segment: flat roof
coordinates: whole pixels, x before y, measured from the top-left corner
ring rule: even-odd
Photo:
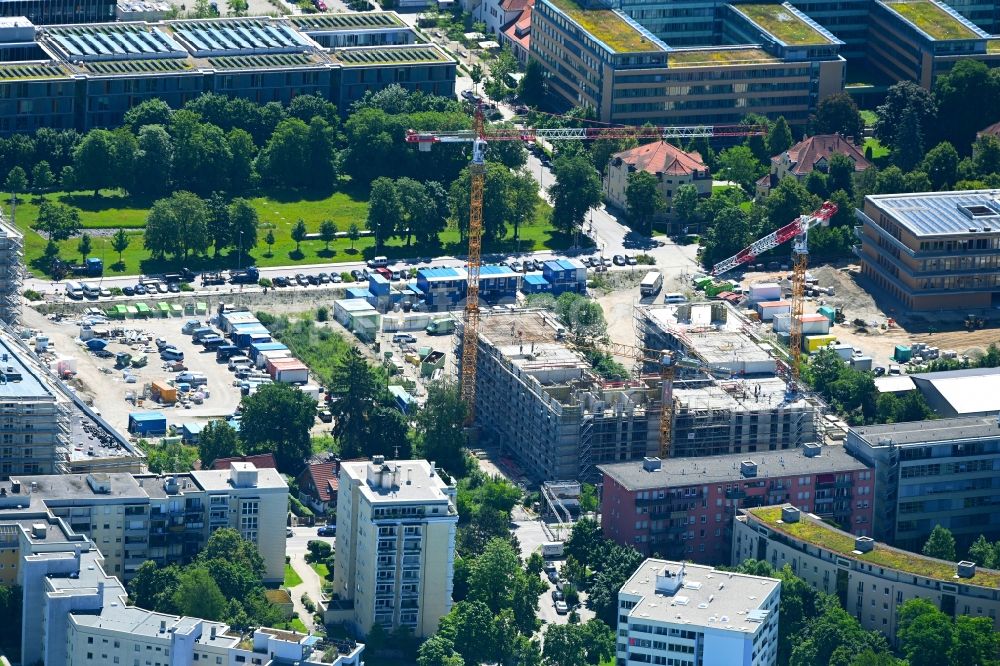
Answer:
[[[805,406],[809,404],[801,395],[792,402],[788,401],[789,393],[785,380],[775,377],[761,379],[719,380],[707,385],[694,388],[675,387],[673,393],[674,399],[679,408],[695,411],[710,410],[724,410],[749,413],[782,407]]]
[[[649,52],[660,52],[664,50],[660,45],[645,35],[620,14],[609,9],[585,9],[574,0],[544,0],[549,4],[564,14],[592,36],[616,53]]]
[[[344,12],[340,13],[327,13],[311,15],[294,15],[287,17],[290,22],[304,32],[325,32],[367,30],[378,29],[396,26],[406,28],[399,16],[394,12]]]
[[[52,502],[58,505],[61,500],[76,500],[82,497],[113,500],[126,499],[145,499],[147,495],[132,474],[121,472],[117,473],[98,473],[93,475],[109,487],[109,492],[96,493],[88,482],[88,474],[43,475],[33,476],[12,476],[12,480],[18,480],[21,484],[21,495],[47,503]],[[7,489],[8,495],[12,495],[10,482],[0,482],[0,486]],[[32,490],[32,482],[37,486]]]
[[[868,195],[866,199],[890,216],[899,224],[918,237],[932,236],[965,235],[972,233],[987,233],[1000,234],[1000,190],[971,190],[931,193]]]
[[[863,554],[855,551],[855,536],[835,528],[812,515],[801,512],[799,522],[787,524],[781,520],[782,506],[771,506],[745,509],[747,515],[775,530],[796,539],[847,558],[861,562],[946,582],[995,588],[1000,586],[1000,571],[977,568],[976,576],[966,579],[957,577],[955,563],[939,560],[877,543],[872,551]]]
[[[925,421],[905,422],[883,425],[852,427],[850,431],[872,446],[882,446],[932,443],[959,439],[1000,438],[1000,426],[996,417],[975,416],[950,418]]]
[[[453,62],[455,61],[438,47],[430,44],[411,44],[409,45],[364,47],[337,49],[331,55],[332,59],[340,63],[345,67],[361,67],[375,65],[405,65],[426,63]]]
[[[173,33],[186,44],[191,51],[196,54],[214,52],[250,52],[254,53],[303,50],[312,46],[309,40],[289,25],[264,18],[216,18],[207,20],[186,20],[172,21],[168,23]]]
[[[629,618],[637,621],[648,620],[681,625],[689,624],[721,631],[726,630],[742,633],[755,633],[764,623],[750,620],[750,611],[758,610],[773,592],[780,587],[780,580],[731,572],[718,571],[710,566],[670,561],[650,558],[644,561],[620,589],[619,593],[643,597],[628,613]],[[675,575],[682,572],[681,587],[673,594],[665,594],[656,590],[657,574],[663,575],[666,570]]]
[[[789,46],[824,44],[834,43],[833,39],[819,30],[813,22],[807,20],[805,16],[787,3],[782,4],[747,4],[729,5],[735,10],[751,21],[760,28]]]
[[[919,389],[925,384],[931,385],[958,415],[968,415],[992,412],[1000,412],[1000,368],[975,368],[932,373],[921,373],[910,376]]]
[[[713,47],[672,50],[668,54],[668,67],[675,68],[706,66],[732,66],[772,62],[779,62],[778,58],[758,47]]]
[[[11,345],[6,339],[0,338],[0,401],[7,399],[25,400],[36,399],[44,399],[55,400],[55,395],[50,386],[41,379],[40,370],[25,349]]]
[[[990,36],[954,11],[950,12],[940,4],[931,0],[882,0],[881,4],[907,21],[935,40],[980,39]]]
[[[204,491],[229,490],[233,488],[230,482],[231,473],[229,469],[223,470],[196,470],[189,473],[191,477]],[[255,468],[257,473],[257,482],[254,487],[258,489],[277,488],[287,488],[287,484],[279,472],[272,468]],[[236,466],[247,465],[253,465],[250,463],[231,463]]]
[[[138,22],[134,23],[115,23],[83,24],[63,26],[44,26],[44,42],[52,46],[68,59],[75,61],[104,60],[112,59],[119,60],[137,56],[148,58],[183,57],[187,55],[183,47],[161,26]]]
[[[912,390],[916,388],[910,375],[887,375],[874,378],[875,387],[879,393],[889,393],[904,392]]]
[[[0,80],[28,80],[67,77],[68,73],[61,64],[47,62],[17,62],[0,64]]]
[[[846,452],[842,446],[820,446],[818,456],[806,457],[803,449],[732,454],[702,458],[673,458],[661,460],[659,470],[647,471],[642,461],[598,465],[599,470],[629,490],[640,490],[653,488],[680,487],[713,483],[754,480],[775,477],[828,473],[866,469],[866,465]],[[747,461],[757,464],[756,477],[744,477],[741,470],[741,463]]]
[[[389,472],[398,471],[397,482],[388,488],[376,487],[368,483],[369,467],[376,468],[375,462],[363,461],[342,462],[340,470],[352,479],[360,481],[360,491],[372,504],[379,503],[391,504],[397,502],[449,503],[451,498],[443,491],[448,486],[437,472],[432,477],[430,464],[425,460],[413,460],[397,461],[387,460],[376,469],[385,469]]]

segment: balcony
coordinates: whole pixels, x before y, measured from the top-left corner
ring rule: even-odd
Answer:
[[[741,488],[735,488],[733,489],[729,489],[725,491],[725,498],[731,500],[738,500],[743,499],[747,497],[747,491]]]

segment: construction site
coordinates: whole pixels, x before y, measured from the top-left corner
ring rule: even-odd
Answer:
[[[499,446],[503,455],[513,456],[531,480],[595,480],[598,476],[597,464],[638,459],[657,454],[659,442],[660,391],[657,378],[638,378],[625,381],[607,381],[595,374],[587,360],[564,338],[563,328],[551,313],[538,310],[504,314],[484,314],[479,323],[476,393],[476,420],[482,442]]]

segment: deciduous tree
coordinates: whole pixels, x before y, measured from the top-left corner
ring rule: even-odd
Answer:
[[[417,414],[416,421],[416,430],[419,451],[422,458],[435,461],[452,476],[462,477],[467,473],[468,461],[464,448],[466,441],[464,426],[468,410],[456,386],[439,382],[428,385],[426,402]]]
[[[921,170],[927,174],[931,181],[933,188],[937,190],[944,189],[956,183],[959,158],[958,153],[950,143],[942,142],[930,150],[925,156],[921,165]]]
[[[392,234],[398,223],[405,213],[395,184],[390,178],[381,177],[373,181],[369,201],[369,207],[367,217],[367,228],[372,231],[375,239],[376,252],[380,251],[383,243]]]
[[[830,134],[839,133],[844,136],[859,140],[863,136],[864,124],[857,106],[852,97],[846,93],[840,93],[824,98],[817,107],[815,126],[818,134]]]
[[[156,255],[174,254],[176,258],[186,258],[191,252],[202,253],[208,248],[209,241],[208,230],[208,211],[204,201],[191,192],[179,191],[166,198],[155,201],[147,217],[144,242],[145,247]]]
[[[518,92],[519,96],[524,103],[529,106],[534,107],[540,106],[544,100],[545,94],[544,72],[540,63],[535,59],[530,57],[525,67],[524,75],[519,83]]]
[[[81,227],[81,219],[78,209],[60,203],[44,201],[39,207],[34,228],[46,234],[50,240],[57,243],[68,239],[78,233]]]
[[[77,250],[85,262],[92,249],[92,243],[91,238],[88,233],[83,233],[80,238],[77,245]]]
[[[26,191],[28,187],[28,178],[23,168],[19,166],[15,166],[9,172],[4,184],[4,190],[12,195],[15,199],[18,194]]]
[[[144,197],[157,198],[167,193],[170,187],[173,162],[173,147],[170,136],[162,125],[144,125],[138,132],[138,150],[135,161],[135,172],[132,178],[132,186],[135,194]]]
[[[99,189],[115,187],[114,143],[113,132],[102,129],[95,129],[86,134],[74,152],[74,169],[76,185],[81,188],[94,190],[94,196],[99,196]]]
[[[47,161],[43,160],[36,164],[32,170],[32,186],[37,193],[42,193],[51,189],[55,183],[55,178]]]
[[[553,201],[552,224],[558,229],[566,233],[571,233],[580,228],[588,211],[600,204],[602,197],[601,181],[597,173],[584,155],[557,158],[553,164],[552,172],[557,182],[548,188]]]
[[[291,231],[291,236],[296,244],[296,253],[301,253],[301,242],[307,237],[307,231],[304,220],[300,218],[296,222]]]
[[[236,430],[223,421],[210,421],[203,429],[199,436],[198,449],[202,469],[210,469],[216,459],[238,456],[242,455],[243,449]]]
[[[783,116],[779,116],[770,130],[767,137],[767,146],[770,157],[782,154],[795,143],[791,131],[790,127]]]
[[[921,552],[927,556],[952,562],[956,562],[956,551],[954,535],[948,529],[937,523],[931,532]]]
[[[931,92],[912,81],[901,81],[889,87],[885,101],[877,107],[874,134],[882,144],[890,148],[897,148],[900,143],[900,133],[904,128],[906,111],[909,109],[918,123],[919,138],[922,146],[925,139],[923,132],[934,125],[937,115],[937,101]]]
[[[654,175],[646,171],[637,171],[629,174],[626,190],[627,207],[629,219],[642,234],[651,235],[654,218],[667,207],[659,187],[659,181]]]
[[[735,146],[721,152],[718,159],[719,176],[723,179],[738,183],[746,193],[753,193],[756,181],[765,173],[765,167],[753,154],[749,147],[743,146]]]
[[[128,234],[123,228],[119,228],[111,238],[111,246],[113,250],[119,254],[119,263],[122,263],[122,258],[123,252],[127,249],[130,244],[131,240]]]
[[[242,405],[243,409],[239,434],[243,447],[247,454],[274,453],[279,471],[289,474],[297,474],[312,451],[309,433],[316,419],[316,400],[296,387],[281,383],[262,385],[255,394],[243,398]]]
[[[228,216],[230,228],[231,239],[230,243],[242,253],[246,253],[257,245],[259,221],[257,210],[248,199],[237,198],[232,200],[228,206]]]

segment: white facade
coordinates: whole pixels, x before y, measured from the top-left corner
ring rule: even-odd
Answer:
[[[376,622],[390,630],[401,626],[410,627],[416,637],[426,637],[437,631],[439,620],[451,610],[457,516],[454,487],[447,484],[427,460],[386,461],[379,455],[370,462],[343,462],[340,467],[337,509],[337,541],[334,591],[337,598],[331,601],[327,615],[328,622],[347,622],[358,632],[367,634]]]
[[[720,571],[708,566],[647,558],[618,593],[619,619],[616,653],[618,665],[661,664],[665,666],[773,666],[777,661],[780,588],[780,580]]]

